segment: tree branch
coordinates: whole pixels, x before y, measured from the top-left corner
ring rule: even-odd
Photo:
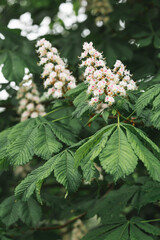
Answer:
[[[54,230],[61,229],[65,227],[79,219],[83,217],[88,213],[86,212],[85,212],[81,214],[72,219],[61,225],[48,227],[42,227],[32,228],[32,230],[38,230],[43,231]]]

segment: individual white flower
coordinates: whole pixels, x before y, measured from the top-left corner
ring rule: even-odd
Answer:
[[[61,89],[63,87],[63,83],[61,81],[57,81],[54,85],[55,88],[57,89]]]
[[[106,85],[106,81],[105,80],[101,80],[100,82],[99,80],[97,84],[98,88],[104,89],[104,88]]]
[[[36,47],[39,47],[43,45],[45,41],[45,38],[40,39],[42,40],[37,41]]]
[[[32,99],[33,95],[29,92],[28,92],[25,97],[30,100]]]
[[[24,98],[20,100],[20,104],[21,106],[25,106],[28,102],[28,100]]]
[[[51,63],[47,63],[46,65],[45,63],[44,71],[49,72],[47,73],[51,73],[53,69],[54,65]]]
[[[50,60],[53,59],[54,54],[52,52],[48,52],[47,54],[47,58]]]
[[[38,104],[36,107],[36,109],[39,113],[40,112],[44,113],[45,109],[43,105],[42,104]]]
[[[71,89],[76,88],[76,83],[74,82],[69,82],[68,84],[68,88]]]
[[[25,117],[25,120],[29,117],[30,113],[29,111],[25,111],[23,112],[21,117],[24,119]]]
[[[95,97],[91,98],[91,100],[89,101],[89,105],[93,105],[97,103],[98,103],[99,99],[99,97]]]
[[[130,83],[127,85],[127,90],[136,90],[136,86]]]
[[[44,86],[45,88],[49,86],[50,84],[51,86],[52,80],[53,79],[48,78],[44,81]]]
[[[32,112],[31,114],[31,118],[35,118],[38,117],[39,114],[36,112]]]
[[[58,98],[62,97],[63,94],[61,90],[60,91],[59,89],[55,91],[53,95],[55,97],[53,98]]]
[[[28,111],[30,111],[34,110],[34,106],[35,107],[33,103],[29,103],[26,107]]]
[[[114,98],[110,96],[106,96],[105,98],[105,102],[109,102],[107,103],[112,104],[116,101],[115,100]]]
[[[46,48],[43,46],[39,48],[38,51],[38,52],[42,58],[43,57],[46,56],[47,52]]]
[[[43,44],[45,48],[50,49],[52,46],[50,42],[46,40],[45,40]]]
[[[48,60],[47,58],[41,58],[40,62],[39,63],[40,66],[45,64]]]
[[[116,63],[114,65],[115,68],[119,68],[121,66],[122,62],[120,60],[116,60]]]

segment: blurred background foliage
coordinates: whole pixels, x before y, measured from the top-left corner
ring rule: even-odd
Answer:
[[[78,57],[82,50],[82,45],[84,41],[92,41],[97,49],[103,53],[109,66],[112,67],[117,59],[121,60],[133,74],[133,78],[137,83],[140,90],[144,90],[156,83],[159,83],[160,77],[160,30],[159,26],[160,20],[160,0],[154,0],[147,1],[143,0],[121,0],[117,1],[113,0],[77,0],[71,1],[49,0],[0,0],[0,64],[2,64],[2,72],[7,81],[3,81],[3,76],[0,77],[0,131],[14,125],[19,122],[19,118],[17,114],[17,99],[16,101],[17,88],[24,75],[24,68],[28,68],[33,73],[35,82],[41,94],[43,94],[43,85],[40,77],[41,69],[37,66],[38,58],[35,49],[36,40],[43,36],[53,44],[60,52],[62,57],[67,58],[69,67],[79,83],[83,81],[81,73],[78,67],[79,63]],[[71,218],[86,211],[97,196],[97,185],[100,183],[94,182],[93,186],[84,185],[80,188],[79,192],[75,194],[71,194],[65,201],[64,196],[64,189],[57,184],[53,176],[46,184],[45,192],[43,194],[43,199],[46,204],[43,208],[43,225],[49,222],[56,223],[55,220],[63,224],[65,219]],[[0,228],[1,239],[5,240],[12,239],[27,239],[32,240],[49,239],[67,239],[78,240],[77,233],[72,232],[72,236],[67,234],[71,229],[66,228],[64,231],[54,231],[54,236],[51,231],[33,231],[32,227],[26,229],[26,225],[32,225],[26,221],[25,226],[21,223],[14,228],[10,227],[7,234],[3,227],[4,221]],[[1,175],[1,200],[11,195],[18,181],[31,169],[19,169],[20,173],[11,171]],[[84,138],[104,124],[101,121],[93,123],[91,130],[88,126],[82,126],[78,121],[72,120],[70,124],[76,133],[81,132],[79,137]],[[151,205],[150,208],[142,208],[142,214],[144,218],[151,218],[158,217],[158,205]],[[104,195],[108,188],[113,188],[112,184],[112,178],[107,177],[98,189],[98,195]],[[73,110],[67,107],[65,112],[60,110],[53,117],[57,118],[63,115],[69,115]],[[132,183],[137,176],[142,175],[141,166],[135,175],[126,179],[129,184]],[[157,130],[151,128],[148,132],[157,142],[158,136]],[[51,110],[52,106],[46,101],[46,110]],[[38,162],[35,157],[32,164],[33,169]],[[80,222],[81,228],[85,232],[84,224]],[[3,100],[3,94],[7,92],[7,98]],[[144,183],[146,179],[142,179],[139,184]],[[148,122],[147,112],[144,117]],[[123,184],[123,180],[119,183],[119,187]],[[17,230],[20,226],[21,231]],[[64,123],[69,120],[63,120]]]

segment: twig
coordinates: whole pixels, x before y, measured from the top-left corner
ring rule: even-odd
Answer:
[[[51,230],[61,229],[64,228],[70,224],[74,222],[78,219],[82,218],[83,217],[88,213],[86,212],[83,213],[72,219],[61,225],[48,227],[42,227],[32,228],[32,230],[46,231]]]

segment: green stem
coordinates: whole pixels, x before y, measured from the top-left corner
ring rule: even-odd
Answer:
[[[58,107],[60,108],[53,109],[53,110],[49,112],[42,116],[44,117],[59,110],[63,109],[65,107]]]
[[[120,118],[119,114],[117,114],[118,126],[119,128],[120,122]]]
[[[126,119],[128,120],[136,111],[135,109]]]
[[[152,220],[146,220],[140,222],[142,223],[153,222],[160,221],[160,219],[150,219]]]
[[[71,114],[70,116],[66,116],[58,119],[52,120],[52,122],[60,121],[61,120],[71,117]]]

